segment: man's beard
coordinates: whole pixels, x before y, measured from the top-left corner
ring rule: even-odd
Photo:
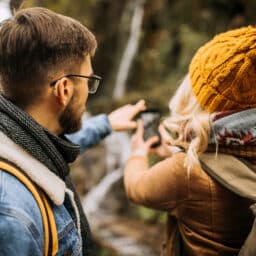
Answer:
[[[76,97],[73,95],[69,103],[66,108],[61,115],[59,119],[59,123],[62,129],[62,132],[68,134],[76,132],[81,129],[82,123],[82,114],[80,113],[78,113],[76,105]]]

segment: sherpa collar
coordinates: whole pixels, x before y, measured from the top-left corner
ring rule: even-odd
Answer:
[[[23,170],[30,178],[30,179],[42,189],[56,205],[61,205],[64,201],[66,185],[59,177],[52,172],[44,165],[24,150],[23,148],[16,144],[2,132],[0,130],[0,156],[5,159],[15,164]]]

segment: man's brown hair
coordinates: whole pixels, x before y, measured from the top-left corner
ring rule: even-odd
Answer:
[[[0,26],[0,72],[1,84],[3,92],[9,99],[19,106],[24,108],[37,100],[44,88],[42,86],[50,82],[56,73],[61,71],[68,72],[77,70],[83,60],[85,55],[93,55],[97,46],[94,35],[85,27],[80,23],[72,18],[61,15],[44,8],[35,7],[26,9],[19,10],[13,17],[3,22]]]

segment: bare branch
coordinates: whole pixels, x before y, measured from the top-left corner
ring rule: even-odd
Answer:
[[[10,3],[10,8],[13,15],[15,12],[16,11],[22,7],[23,1],[24,0],[11,0]]]

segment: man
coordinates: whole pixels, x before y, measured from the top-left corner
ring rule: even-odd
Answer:
[[[89,228],[77,195],[70,180],[68,163],[73,162],[79,153],[79,146],[68,142],[63,135],[79,131],[81,124],[81,119],[89,93],[94,93],[97,89],[101,78],[93,74],[91,58],[94,54],[97,45],[94,35],[86,28],[78,22],[68,17],[63,16],[43,8],[31,8],[18,11],[12,18],[2,23],[0,29],[0,74],[3,93],[0,97],[0,157],[17,167],[31,179],[49,198],[53,211],[58,234],[59,255],[93,255],[93,248]],[[36,201],[24,185],[12,176],[0,169],[0,255],[43,255],[44,233],[41,217]]]

